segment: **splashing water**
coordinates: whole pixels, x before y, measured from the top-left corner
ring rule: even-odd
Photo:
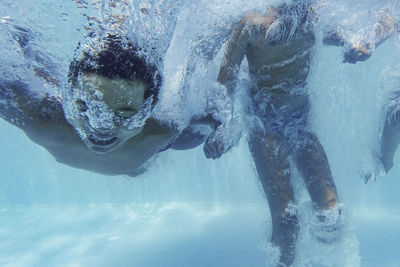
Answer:
[[[250,154],[243,137],[238,147],[217,161],[205,161],[201,148],[184,152],[172,151],[154,158],[148,165],[149,170],[138,179],[103,176],[57,164],[47,152],[33,143],[20,131],[1,120],[0,193],[0,265],[54,265],[63,260],[79,265],[96,266],[136,263],[140,266],[245,266],[273,266],[280,253],[268,242],[271,231],[268,207],[253,167]],[[27,86],[38,99],[48,94],[61,99],[64,89],[69,88],[68,75],[70,62],[89,47],[96,49],[98,39],[106,32],[126,34],[148,59],[162,69],[164,83],[153,116],[183,129],[191,118],[206,113],[209,96],[224,96],[224,89],[215,83],[223,53],[223,46],[233,27],[243,13],[252,11],[265,12],[269,5],[284,1],[230,1],[120,1],[113,5],[114,1],[4,0],[0,6],[0,63],[1,86],[16,80]],[[382,110],[389,93],[398,90],[400,40],[397,35],[378,47],[368,61],[354,65],[342,65],[343,49],[317,45],[309,79],[312,101],[312,123],[327,153],[338,190],[341,202],[345,203],[341,236],[331,243],[318,241],[309,228],[322,226],[314,221],[315,217],[304,186],[297,176],[296,190],[302,229],[299,236],[296,266],[398,266],[399,213],[398,208],[399,168],[395,166],[391,173],[376,183],[366,186],[360,180],[360,172],[367,150],[376,146]],[[399,1],[362,1],[325,1],[315,28],[319,39],[324,31],[339,25],[356,43],[376,22],[374,9],[383,5],[399,11]],[[245,87],[247,83],[246,67],[242,67],[240,86]],[[106,112],[106,107],[88,100],[89,104]],[[0,105],[13,105],[2,97]],[[216,106],[225,104],[215,97]],[[240,117],[240,107],[235,115]]]

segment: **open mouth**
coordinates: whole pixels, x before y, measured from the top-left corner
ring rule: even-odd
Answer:
[[[98,146],[109,146],[113,144],[117,141],[118,138],[116,137],[102,137],[95,135],[91,134],[93,135],[89,135],[87,138],[91,144]]]

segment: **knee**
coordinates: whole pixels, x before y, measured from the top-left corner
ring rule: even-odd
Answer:
[[[319,209],[323,210],[328,209],[334,206],[338,203],[338,198],[336,188],[334,184],[331,176],[323,176],[326,177],[330,177],[327,179],[312,179],[306,182],[307,187],[311,198],[314,203]]]
[[[338,199],[335,191],[329,190],[326,194],[325,199],[321,202],[323,203],[318,203],[319,208],[323,210],[328,210],[334,207],[338,203]]]

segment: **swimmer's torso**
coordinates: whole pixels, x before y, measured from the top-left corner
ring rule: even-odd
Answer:
[[[256,81],[259,88],[269,88],[271,91],[289,89],[300,86],[306,81],[309,69],[312,50],[315,43],[315,35],[311,32],[307,32],[300,38],[293,39],[281,44],[269,43],[265,41],[251,42],[247,50],[246,54],[249,65],[249,70],[251,75]]]
[[[250,96],[255,109],[264,109],[256,112],[260,115],[265,114],[271,114],[281,109],[285,113],[290,113],[299,109],[306,109],[308,105],[308,95],[305,88],[306,81],[309,71],[311,59],[316,38],[311,25],[306,17],[295,20],[291,17],[279,16],[275,16],[268,13],[263,18],[266,23],[260,23],[260,19],[252,19],[248,21],[246,26],[248,30],[248,42],[245,53],[248,61],[250,74],[252,81],[250,88]]]

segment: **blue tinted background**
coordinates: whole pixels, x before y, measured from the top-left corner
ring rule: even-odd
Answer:
[[[190,151],[169,151],[156,156],[149,171],[137,178],[104,176],[58,164],[46,150],[30,141],[20,130],[1,119],[0,129],[0,265],[5,266],[261,266],[268,265],[275,252],[266,244],[272,229],[268,207],[256,176],[244,136],[239,146],[216,161],[206,160],[200,147]],[[360,174],[365,156],[377,138],[381,109],[386,91],[396,89],[387,87],[387,80],[399,73],[400,44],[397,35],[379,47],[368,61],[352,65],[341,64],[343,51],[339,48],[317,47],[309,83],[313,104],[312,116],[314,127],[327,153],[342,202],[348,211],[348,229],[345,237],[333,244],[319,244],[305,236],[300,236],[297,265],[304,266],[400,266],[400,234],[399,191],[400,159],[397,153],[393,170],[383,179],[368,185],[361,183]],[[25,23],[42,17],[42,33],[55,32],[54,28],[70,25],[81,27],[80,11],[71,2],[63,5],[76,19],[59,20],[54,18],[60,11],[54,3],[43,1],[44,5],[31,6],[15,5],[7,7],[5,3],[2,10],[12,11],[16,16],[29,15]],[[66,51],[59,62],[65,62],[72,54],[78,34],[74,31],[54,36],[62,43],[48,45],[55,51]],[[294,181],[300,205],[306,205],[309,199],[301,180],[295,176]],[[55,20],[59,25],[50,23]],[[35,18],[33,14],[42,14]]]

